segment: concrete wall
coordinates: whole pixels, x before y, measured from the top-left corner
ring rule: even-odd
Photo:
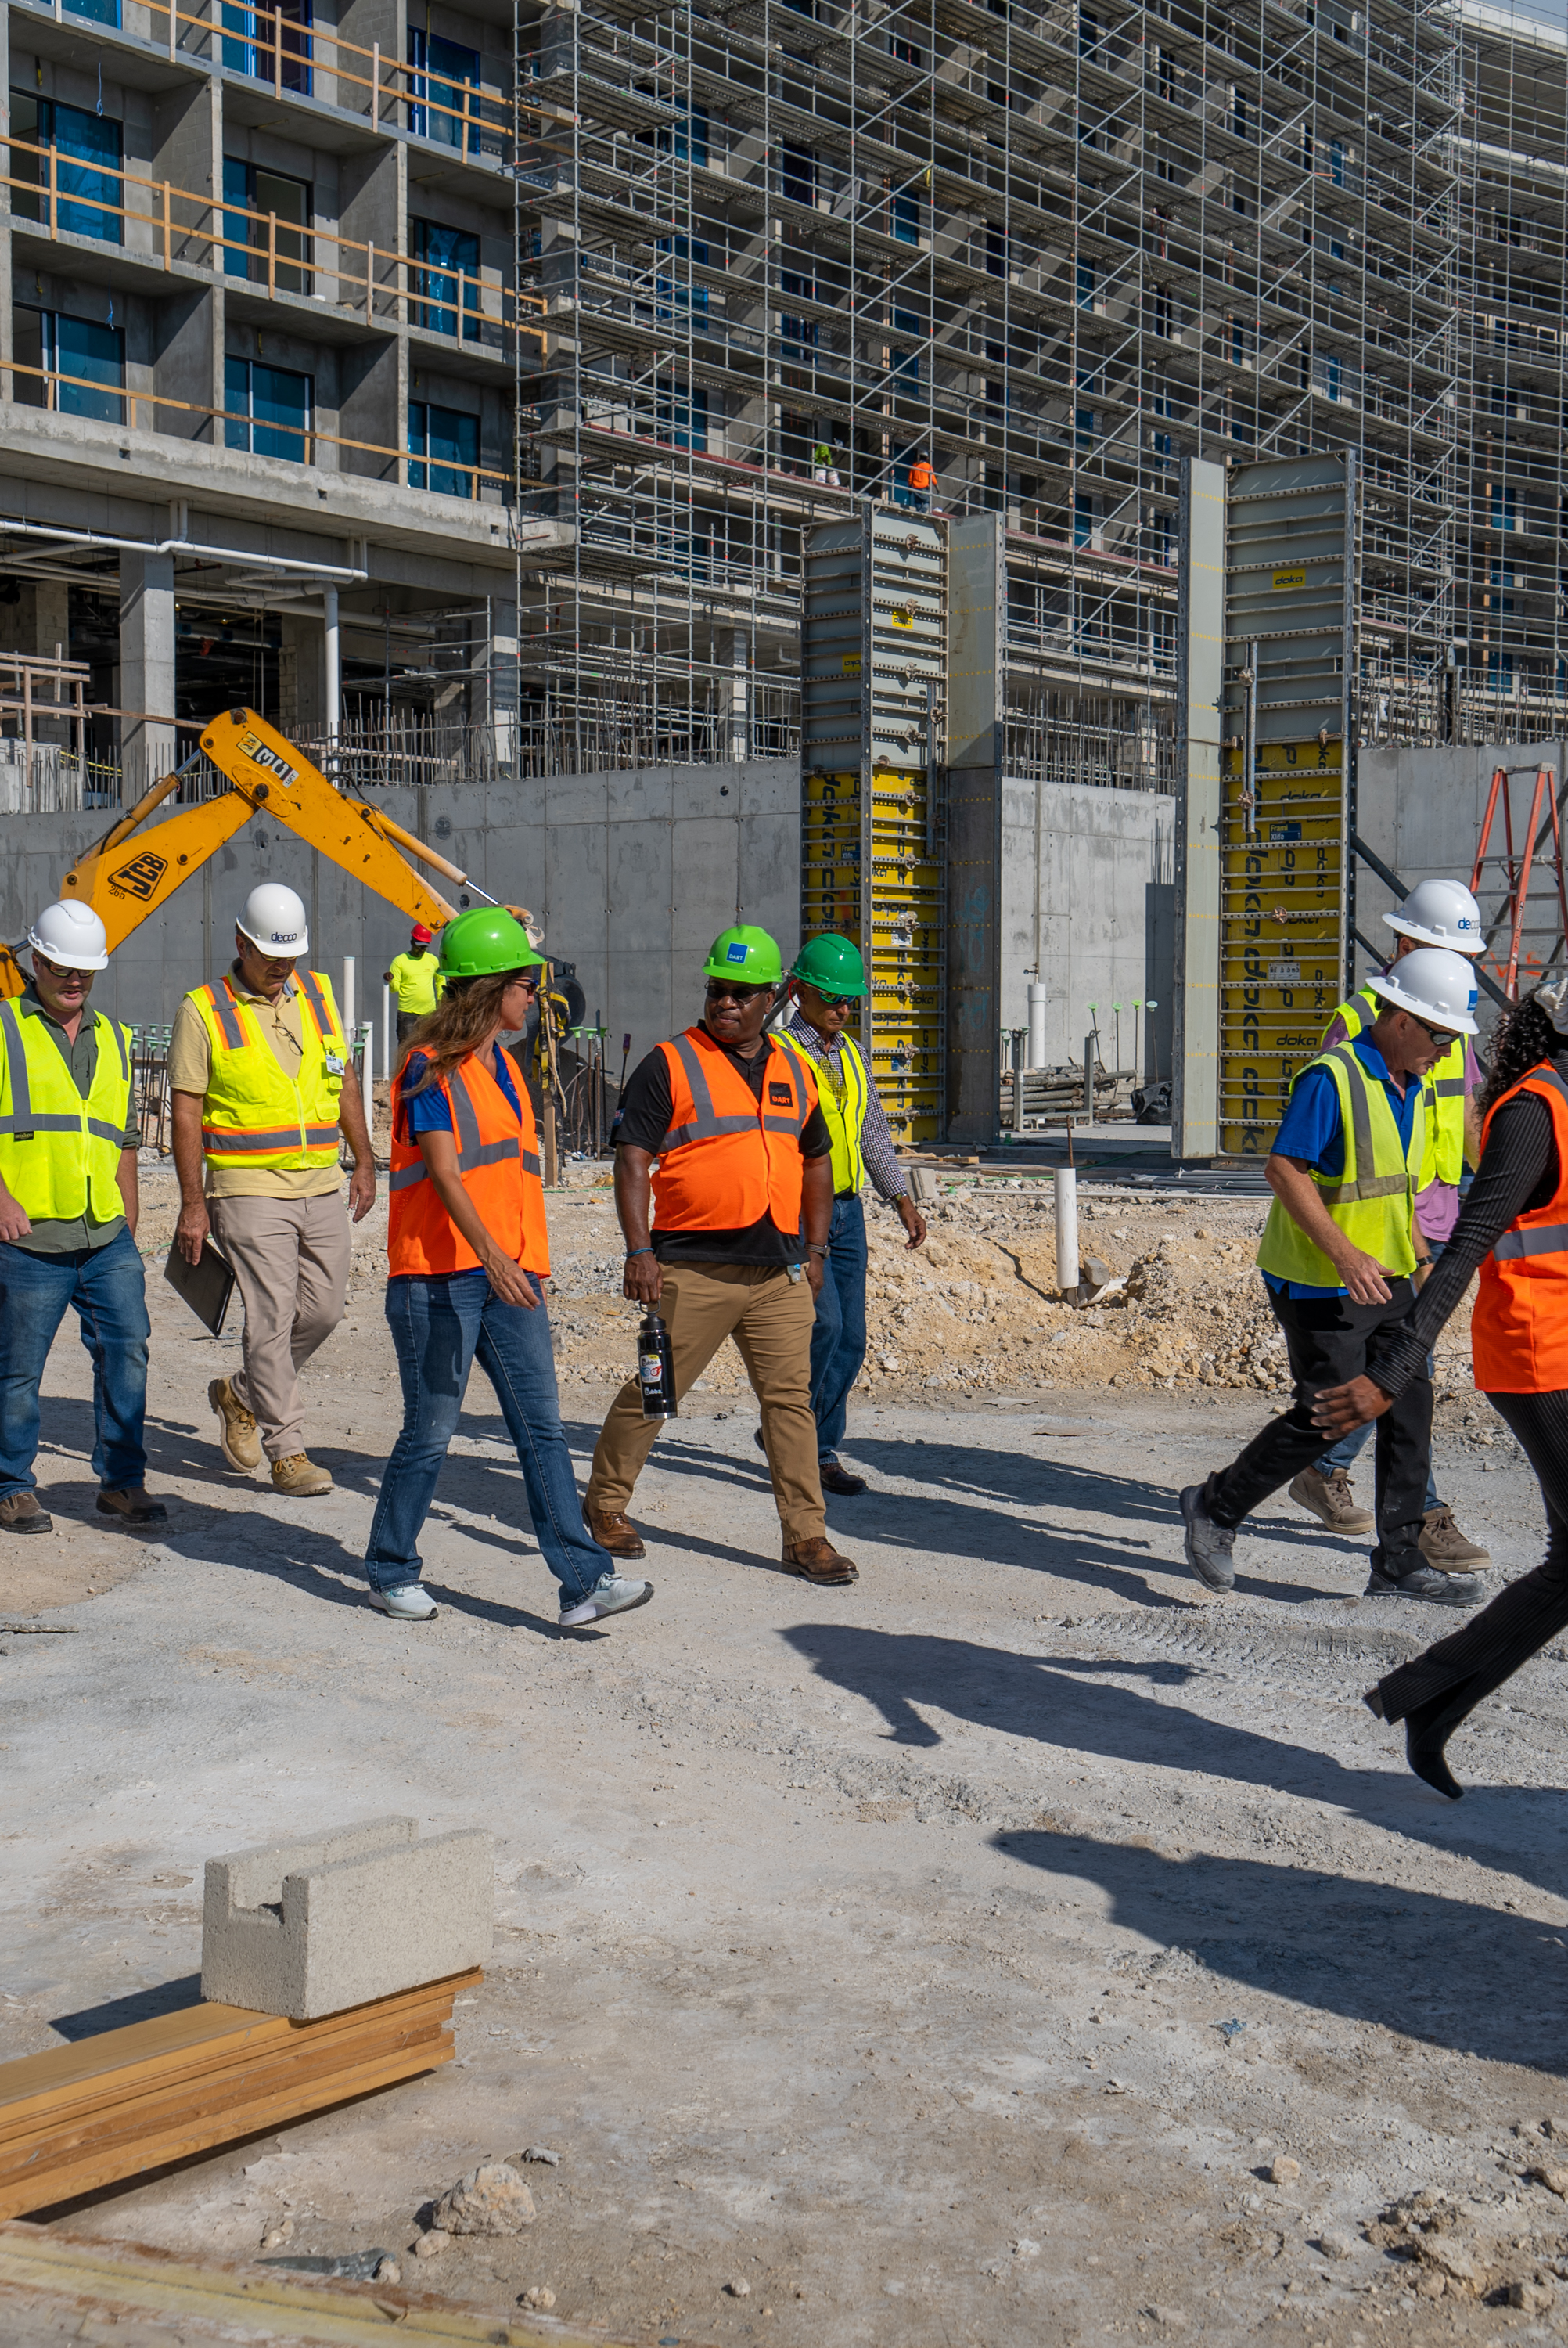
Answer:
[[[1527,769],[1512,781],[1516,839],[1522,843],[1537,765],[1553,767],[1561,805],[1568,743],[1552,741],[1524,745],[1498,743],[1422,748],[1396,747],[1362,750],[1358,757],[1358,830],[1365,842],[1409,886],[1432,874],[1471,879],[1493,771],[1498,766]],[[1527,910],[1527,950],[1544,959],[1557,930],[1553,875],[1539,863],[1533,871]],[[1363,863],[1357,864],[1357,926],[1373,944],[1392,940],[1380,917],[1394,908],[1394,893]],[[1503,893],[1501,866],[1489,863],[1479,891],[1484,916],[1494,917]],[[1358,981],[1373,966],[1365,952],[1358,947],[1355,965]],[[1501,852],[1504,839],[1500,813],[1488,854]],[[1490,1028],[1495,1011],[1483,994],[1480,1010],[1483,1029]]]
[[[699,1014],[701,960],[715,933],[737,920],[766,927],[792,957],[799,937],[798,765],[773,760],[380,793],[386,812],[450,858],[494,897],[526,905],[542,924],[549,951],[576,964],[590,1019],[598,1010],[610,1032],[610,1067],[619,1066],[620,1035],[630,1033],[634,1059]],[[1026,966],[1038,961],[1049,988],[1048,1057],[1062,1061],[1080,1054],[1090,1002],[1100,1004],[1103,1055],[1112,1056],[1112,1003],[1122,1002],[1123,1063],[1131,1065],[1133,999],[1159,1001],[1144,1057],[1146,1073],[1170,1074],[1173,799],[1085,787],[1009,783],[1004,788],[1002,1011],[1006,1025],[1026,1025]],[[381,970],[407,940],[407,919],[269,819],[258,816],[121,946],[95,990],[95,1000],[128,1022],[168,1022],[184,991],[228,966],[235,913],[258,880],[281,880],[299,891],[310,912],[313,962],[338,979],[345,954],[358,958],[358,1011],[379,1007]],[[105,814],[9,819],[0,866],[0,936],[17,942],[71,863],[108,826]]]
[[[576,963],[590,1017],[598,1007],[612,1033],[611,1066],[619,1065],[620,1035],[630,1032],[634,1058],[699,1014],[701,961],[716,932],[740,919],[767,927],[793,954],[798,933],[798,764],[780,759],[735,766],[676,767],[378,794],[388,814],[442,851],[492,896],[527,906],[541,922],[551,952]],[[310,911],[313,962],[337,978],[344,954],[359,958],[359,1013],[380,1003],[380,972],[407,941],[407,918],[268,819],[257,817],[125,943],[95,987],[95,1001],[128,1022],[169,1021],[183,992],[228,966],[235,913],[258,880],[281,880],[298,890]],[[9,820],[0,860],[0,936],[19,942],[36,909],[54,897],[74,858],[107,829],[108,816],[87,813]]]
[[[1171,1024],[1173,1006],[1173,870],[1175,801],[1170,796],[1007,779],[1003,785],[1001,1024],[1025,1027],[1030,965],[1036,965],[1048,988],[1046,1062],[1056,1065],[1081,1058],[1091,1003],[1098,1005],[1102,1056],[1110,1066],[1114,1049],[1113,1004],[1121,1003],[1122,1065],[1132,1066],[1133,1000],[1156,1002],[1141,1054],[1146,1076],[1171,1075]]]

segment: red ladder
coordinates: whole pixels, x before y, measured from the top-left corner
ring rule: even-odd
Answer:
[[[1501,865],[1505,896],[1497,914],[1488,926],[1488,953],[1511,1002],[1518,1000],[1519,967],[1526,936],[1546,934],[1545,931],[1526,932],[1525,920],[1532,867],[1544,863],[1552,872],[1557,897],[1557,924],[1549,951],[1543,955],[1523,952],[1526,977],[1532,984],[1561,953],[1568,934],[1568,906],[1554,769],[1543,767],[1494,770],[1471,882],[1471,892],[1479,897],[1485,867]],[[1516,774],[1535,776],[1530,812],[1521,843],[1516,844],[1511,785]],[[1505,845],[1501,850],[1489,852],[1489,844],[1501,801]],[[1507,924],[1509,943],[1506,965],[1491,942]],[[1549,835],[1551,847],[1541,852]]]

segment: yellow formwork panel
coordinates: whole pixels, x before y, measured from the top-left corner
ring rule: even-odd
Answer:
[[[1346,826],[1340,745],[1313,741],[1264,745],[1257,753],[1256,805],[1250,829],[1241,799],[1242,756],[1228,753],[1222,844],[1220,986],[1219,1141],[1224,1155],[1266,1156],[1296,1074],[1319,1049],[1323,1031],[1343,996]]]
[[[931,847],[927,774],[877,769],[871,789],[869,942],[863,924],[862,878],[866,836],[859,776],[845,772],[805,777],[803,787],[802,936],[830,928],[855,940],[867,963],[871,983],[868,1056],[895,1139],[910,1146],[936,1138],[939,1128],[942,1043],[941,877]]]

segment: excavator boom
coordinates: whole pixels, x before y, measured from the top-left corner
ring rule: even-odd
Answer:
[[[200,736],[200,748],[229,781],[231,789],[144,829],[146,819],[178,787],[179,774],[164,777],[64,876],[60,894],[89,904],[104,922],[111,953],[255,814],[267,813],[420,924],[437,930],[453,918],[456,909],[427,886],[397,843],[423,847],[368,804],[345,796],[275,729],[249,709],[236,709],[213,721]],[[0,994],[17,994],[26,981],[14,953],[0,947]],[[426,859],[456,872],[432,850]]]

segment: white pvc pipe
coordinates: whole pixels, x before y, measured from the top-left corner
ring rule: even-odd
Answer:
[[[0,536],[20,535],[51,540],[71,544],[151,554],[186,554],[221,560],[241,568],[263,568],[348,582],[362,582],[369,579],[367,569],[315,563],[292,558],[252,553],[237,548],[208,545],[176,537],[157,542],[5,519],[0,520]]]
[[[1057,1168],[1054,1178],[1055,1232],[1058,1289],[1064,1293],[1076,1289],[1081,1282],[1078,1218],[1075,1169]]]
[[[1028,985],[1028,1067],[1038,1070],[1045,1066],[1047,987],[1043,982],[1032,981]]]
[[[367,1126],[373,1132],[374,1128],[374,1022],[365,1022],[363,1030],[363,1060],[361,1078]]]
[[[384,983],[382,992],[383,1066],[389,1078],[393,1068],[392,1036],[391,988]]]
[[[355,1025],[355,989],[356,965],[354,956],[344,955],[343,964],[343,988],[342,1014],[345,1035],[352,1038]]]
[[[339,595],[337,584],[329,584],[323,591],[326,725],[328,742],[335,749],[339,735],[341,716],[341,681]]]

